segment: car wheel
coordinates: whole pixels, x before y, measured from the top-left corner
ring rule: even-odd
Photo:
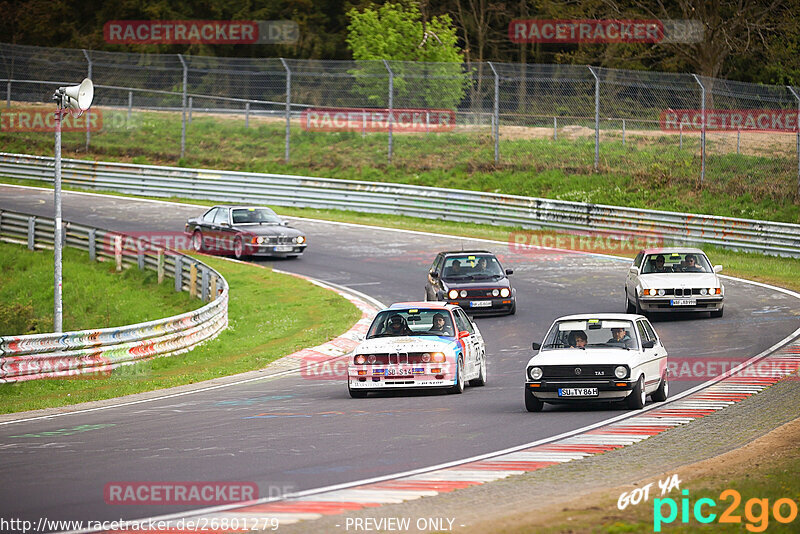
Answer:
[[[203,249],[203,236],[200,230],[196,230],[192,236],[192,247],[195,252],[201,252]]]
[[[425,289],[424,300],[426,303],[428,300],[428,293],[427,289]]]
[[[669,388],[667,376],[667,372],[665,372],[662,378],[657,390],[651,394],[652,400],[656,402],[663,402],[667,399],[669,392]]]
[[[643,408],[646,402],[646,393],[644,385],[644,377],[640,376],[639,380],[631,393],[627,398],[627,403],[629,409],[638,410]]]
[[[245,258],[243,243],[241,238],[237,237],[234,241],[233,250],[234,257],[238,260],[241,260]]]
[[[628,298],[627,294],[627,290],[626,288],[622,291],[624,291],[625,303],[625,313],[630,314],[636,313],[636,309],[634,305],[631,304]]]
[[[486,357],[484,352],[481,358],[480,366],[480,370],[478,378],[469,381],[470,386],[483,386],[486,384],[487,370]]]
[[[512,306],[509,312],[509,315],[514,315],[516,312],[516,300],[513,301]]]
[[[348,384],[348,391],[351,398],[366,398],[368,393],[366,390],[360,390],[356,389],[356,390],[351,389]]]
[[[720,308],[722,309],[711,311],[710,313],[710,317],[713,318],[718,318],[723,316],[723,312],[724,308]]]
[[[459,394],[463,393],[464,389],[464,367],[463,360],[459,357],[457,364],[457,383],[450,389],[450,393]]]
[[[538,412],[542,411],[544,403],[540,400],[535,397],[531,391],[526,387],[524,392],[525,398],[525,406],[527,411],[532,412]]]

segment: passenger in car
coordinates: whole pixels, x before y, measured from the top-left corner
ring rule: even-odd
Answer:
[[[568,343],[570,347],[575,348],[585,348],[588,340],[586,333],[582,331],[571,331],[568,337]]]
[[[653,272],[660,273],[673,272],[671,267],[665,267],[665,259],[663,255],[658,255],[655,260]]]
[[[696,257],[692,254],[687,254],[685,258],[686,265],[683,270],[686,272],[704,272],[704,269],[696,264]]]
[[[630,348],[632,343],[632,339],[628,332],[623,328],[611,328],[612,338],[607,341],[607,344],[611,344],[617,346],[627,347]]]

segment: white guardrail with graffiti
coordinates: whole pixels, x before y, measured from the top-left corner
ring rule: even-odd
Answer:
[[[62,183],[77,187],[156,197],[180,197],[228,202],[261,203],[275,205],[383,213],[455,221],[514,226],[531,229],[546,228],[612,233],[669,239],[676,242],[707,243],[735,249],[777,255],[800,257],[800,225],[796,224],[630,208],[471,191],[399,184],[286,175],[198,169],[65,159],[62,165]],[[53,183],[54,158],[0,152],[0,176]]]
[[[173,279],[175,291],[186,291],[208,303],[198,309],[180,315],[133,325],[93,330],[0,337],[0,383],[93,374],[103,377],[116,368],[159,356],[169,356],[190,350],[199,344],[214,337],[228,325],[228,285],[222,275],[200,261],[170,249],[147,247],[132,255],[123,253],[121,245],[124,234],[116,233],[65,222],[62,244],[88,251],[91,259],[114,262],[120,270],[126,264],[157,271],[159,284],[167,277]],[[54,238],[54,220],[0,209],[0,240],[25,244],[32,250],[52,247]]]

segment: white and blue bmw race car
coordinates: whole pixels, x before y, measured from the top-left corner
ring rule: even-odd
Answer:
[[[444,303],[424,302],[396,303],[377,314],[368,331],[365,339],[357,348],[348,365],[348,391],[353,398],[364,398],[371,391],[412,388],[444,388],[456,393],[462,393],[467,380],[472,387],[485,385],[487,373],[484,341],[477,327],[459,306]]]

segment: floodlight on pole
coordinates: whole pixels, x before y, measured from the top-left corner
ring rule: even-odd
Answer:
[[[68,111],[73,117],[78,117],[91,107],[94,95],[93,82],[86,77],[81,84],[67,87],[61,87],[56,90],[53,97],[57,104],[57,109],[55,115],[55,161],[54,194],[55,213],[54,222],[54,332],[62,332],[62,243],[63,235],[61,213],[61,135],[62,127],[61,123],[63,114]]]

